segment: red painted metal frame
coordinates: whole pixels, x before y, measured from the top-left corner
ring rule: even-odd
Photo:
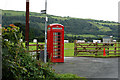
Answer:
[[[48,57],[51,61],[52,62],[64,62],[64,26],[60,24],[50,24],[49,26],[48,24],[47,31],[47,47]],[[55,36],[58,36],[56,37],[60,36],[60,40],[60,41],[53,41],[53,39],[54,39],[58,40],[59,38],[55,38]],[[55,44],[55,42],[61,42],[60,43],[60,45],[57,43],[56,47],[57,47],[59,48],[55,48],[54,48]],[[56,33],[60,33],[60,35],[56,35],[54,34]],[[55,52],[58,54],[59,55],[55,55]],[[59,51],[54,51],[56,50],[55,49],[57,50],[61,50]],[[53,58],[56,56],[57,56],[57,58]],[[57,46],[61,46],[59,47]],[[54,28],[56,29],[53,29]]]

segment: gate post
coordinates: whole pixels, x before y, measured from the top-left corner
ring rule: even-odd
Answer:
[[[38,41],[37,39],[36,50],[36,59],[39,60],[39,56],[38,49]]]
[[[99,55],[98,54],[98,43],[96,41],[95,46],[96,46],[95,51],[95,56]]]
[[[107,48],[108,50],[107,51],[107,55],[109,55],[109,45],[110,45],[109,43]]]
[[[115,42],[114,53],[114,55],[116,55],[117,45]]]
[[[74,43],[74,56],[77,56],[77,40],[75,40]]]

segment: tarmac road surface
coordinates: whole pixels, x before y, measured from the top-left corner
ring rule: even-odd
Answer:
[[[65,62],[63,63],[57,63],[56,65],[56,63],[52,65],[52,68],[55,69],[55,72],[60,73],[69,73],[76,74],[81,77],[92,78],[118,78],[118,58],[100,58],[84,57],[65,57]]]

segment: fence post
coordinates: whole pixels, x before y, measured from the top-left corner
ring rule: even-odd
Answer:
[[[116,48],[117,44],[115,43],[114,51],[114,55],[116,55]]]
[[[109,44],[108,47],[107,53],[109,56]]]
[[[77,40],[75,40],[74,43],[74,56],[77,56]]]
[[[27,45],[26,46],[27,42],[26,40],[25,43],[25,48],[27,48],[27,54],[29,51],[29,45]]]
[[[96,45],[96,49],[95,53],[96,51],[95,56],[97,56],[98,49],[97,51],[98,47],[97,41],[95,45]]]
[[[39,59],[38,48],[38,42],[37,40],[36,49],[36,55],[37,53],[36,57],[38,61]]]

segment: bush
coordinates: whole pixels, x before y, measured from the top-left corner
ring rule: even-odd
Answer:
[[[22,39],[22,32],[20,32],[18,27],[13,25],[12,23],[7,29],[3,28],[3,35],[2,33],[3,37],[2,42],[3,51],[2,58],[3,56],[2,61],[2,79],[9,80],[26,79],[46,79],[55,78],[55,74],[53,70],[51,68],[50,69],[48,64],[45,64],[41,62],[31,58],[33,57],[28,54],[30,53],[27,53],[25,48],[23,46],[22,42],[20,42],[20,39]],[[5,40],[8,39],[8,41]]]
[[[62,79],[66,77],[69,78],[81,78],[77,76],[72,74],[59,74],[55,73],[53,69],[49,67],[49,64],[51,63],[46,63],[46,64],[42,62],[32,58],[32,56],[28,53],[26,52],[26,48],[24,48],[23,43],[19,40],[23,38],[22,33],[23,32],[20,32],[18,27],[12,24],[7,28],[3,28],[2,39],[2,47],[3,51],[2,56],[2,79],[5,80],[33,80],[35,79],[42,80],[40,79],[44,80],[42,79],[51,80],[64,80]],[[8,41],[6,40],[7,38],[8,40]]]

